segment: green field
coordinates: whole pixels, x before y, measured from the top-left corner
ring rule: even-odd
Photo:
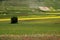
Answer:
[[[52,34],[57,33],[55,34],[60,34],[60,18],[57,18],[53,19],[45,19],[33,20],[27,20],[23,21],[25,20],[21,20],[17,23],[19,24],[11,24],[10,21],[0,21],[0,34],[39,34],[43,33]]]
[[[60,1],[58,0],[0,0],[0,40],[60,40]],[[13,17],[17,17],[18,19],[18,23],[14,24],[11,24],[11,18]],[[43,9],[45,9],[49,8],[50,11],[45,11],[40,9],[39,7],[43,7]],[[46,7],[48,8],[45,8]]]
[[[38,12],[38,10],[35,12],[30,11],[33,9],[27,10],[26,8],[25,10],[11,10],[7,12],[7,14],[6,15],[4,13],[0,13],[0,20],[2,19],[9,19],[8,21],[0,21],[0,34],[17,34],[18,35],[18,34],[40,34],[43,33],[43,34],[46,33],[46,34],[53,34],[56,33],[56,34],[60,34],[60,13],[53,13],[53,12],[52,13],[47,13],[47,12]],[[21,19],[19,21],[18,24],[12,24],[10,23],[10,19],[12,16],[16,16]],[[19,13],[16,13],[16,12],[19,12]],[[28,18],[28,20],[26,18]],[[34,18],[36,18],[35,20]],[[56,17],[56,18],[53,18]],[[22,18],[25,18],[25,19]],[[47,17],[45,18],[45,17]],[[37,18],[39,18],[37,19]],[[32,18],[32,19],[31,19]],[[25,19],[26,19],[26,20]]]

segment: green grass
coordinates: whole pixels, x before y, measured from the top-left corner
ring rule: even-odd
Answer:
[[[0,34],[33,34],[46,33],[53,33],[51,34],[55,33],[53,32],[60,33],[60,23],[55,23],[58,22],[60,19],[47,19],[45,20],[37,20],[33,21],[35,20],[23,21],[19,21],[18,24],[11,24],[10,21],[8,21],[0,22]]]

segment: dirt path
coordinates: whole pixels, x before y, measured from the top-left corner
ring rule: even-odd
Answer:
[[[45,17],[33,18],[18,18],[18,20],[30,20],[41,19],[51,19],[56,18],[60,18],[60,16],[52,16],[50,17]],[[10,19],[0,19],[0,21],[10,21]]]

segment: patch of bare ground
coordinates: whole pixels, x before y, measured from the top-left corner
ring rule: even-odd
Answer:
[[[60,40],[60,35],[48,34],[34,34],[30,35],[25,34],[21,35],[0,35],[0,40]]]

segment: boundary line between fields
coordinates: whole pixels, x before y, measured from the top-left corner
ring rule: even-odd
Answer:
[[[41,19],[51,19],[56,18],[60,18],[60,16],[56,16],[54,17],[45,17],[33,18],[18,18],[18,20],[35,20],[38,19],[36,20]],[[0,21],[10,21],[10,19],[0,19]]]

